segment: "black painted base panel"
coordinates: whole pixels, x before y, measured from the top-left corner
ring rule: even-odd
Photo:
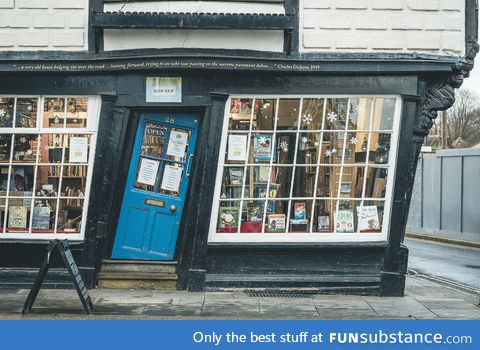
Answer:
[[[338,293],[359,294],[378,295],[380,292],[380,275],[355,276],[321,275],[292,275],[278,274],[274,275],[252,274],[206,274],[205,290],[249,289],[282,290],[324,293]]]
[[[11,288],[30,289],[38,273],[38,269],[30,268],[0,268],[0,288]],[[60,289],[74,289],[71,279],[66,269],[53,268],[48,271],[44,282],[41,288]],[[79,268],[83,280],[88,289],[93,288],[94,272],[93,268],[83,268]]]

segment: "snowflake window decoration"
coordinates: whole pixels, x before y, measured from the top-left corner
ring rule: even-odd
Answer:
[[[288,152],[288,143],[286,141],[282,141],[280,145],[281,148],[283,152]]]
[[[59,124],[60,122],[60,120],[58,116],[55,116],[54,120],[54,124]]]
[[[327,119],[331,122],[333,123],[334,122],[338,119],[338,115],[334,112],[331,112],[327,114]]]
[[[332,155],[332,151],[331,150],[327,150],[325,153],[325,157],[330,157]]]
[[[258,142],[262,145],[264,145],[267,141],[266,137],[262,136],[258,138]]]
[[[333,148],[331,151],[332,155],[333,154],[337,153],[337,149]]]
[[[318,141],[314,143],[314,146],[318,147],[319,146],[319,142]]]
[[[28,149],[26,152],[26,154],[30,156],[30,155],[34,154],[33,153],[32,149]]]
[[[25,137],[21,137],[20,140],[21,143],[25,143],[27,141]]]
[[[304,144],[306,144],[308,141],[307,137],[302,137],[301,142]]]
[[[306,155],[307,158],[310,158],[311,157],[311,153],[309,152],[307,152]]]
[[[4,118],[3,117],[6,115],[6,110],[4,109],[0,109],[0,117]]]
[[[34,108],[30,105],[28,105],[27,109],[28,111],[32,111],[33,109]]]
[[[308,125],[310,125],[312,123],[313,119],[312,115],[310,114],[304,114],[302,118],[303,124]]]
[[[356,137],[351,137],[350,142],[351,145],[356,145],[358,141]]]

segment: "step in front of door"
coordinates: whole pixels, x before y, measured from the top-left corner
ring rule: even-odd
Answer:
[[[112,289],[136,289],[159,290],[176,290],[177,281],[178,277],[176,273],[176,262],[123,261],[119,260],[108,260],[103,262],[101,271],[98,276],[98,287]]]

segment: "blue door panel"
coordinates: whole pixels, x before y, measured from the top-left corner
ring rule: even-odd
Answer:
[[[166,114],[141,114],[137,131],[119,218],[112,255],[112,259],[159,260],[173,260],[175,253],[175,247],[189,183],[189,173],[195,150],[198,127],[198,116],[194,115]],[[162,190],[163,171],[167,165],[175,167],[181,174],[181,181],[177,192]],[[179,133],[188,134],[184,157],[172,155],[168,148],[170,137],[179,137]],[[138,174],[141,164],[150,164],[155,163],[158,167],[155,177],[155,183],[142,183]],[[154,167],[149,173],[154,174]]]

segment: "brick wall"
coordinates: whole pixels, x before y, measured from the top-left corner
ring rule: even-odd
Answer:
[[[304,52],[325,51],[386,52],[419,52],[436,54],[460,56],[465,52],[465,0],[300,0],[301,15],[300,36],[300,50]]]
[[[70,51],[87,50],[87,38],[86,34],[88,15],[88,0],[0,0],[0,51],[59,50]]]

